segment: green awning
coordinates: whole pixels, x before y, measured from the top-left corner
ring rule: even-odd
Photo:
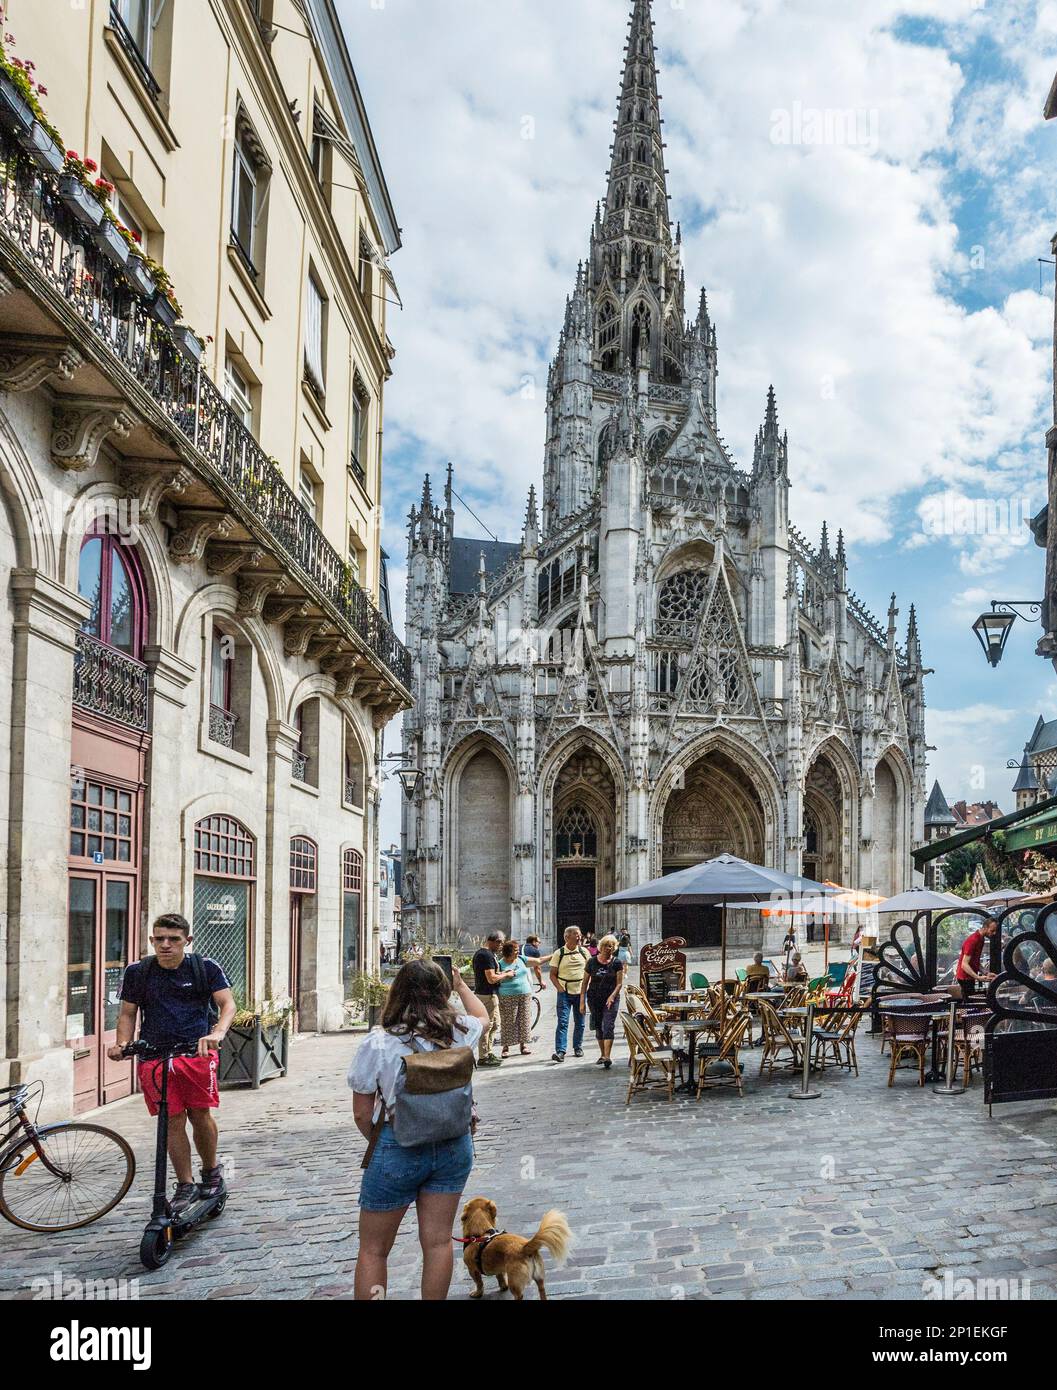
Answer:
[[[1023,821],[1015,827],[1005,832],[1004,847],[1007,852],[1026,850],[1057,842],[1057,809],[1050,809]]]

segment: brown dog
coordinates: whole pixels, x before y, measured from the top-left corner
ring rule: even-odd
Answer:
[[[548,1249],[559,1265],[565,1260],[571,1241],[571,1233],[565,1214],[556,1210],[547,1211],[537,1232],[531,1239],[508,1233],[496,1233],[497,1207],[490,1199],[478,1197],[467,1202],[461,1216],[464,1246],[464,1261],[475,1286],[471,1298],[479,1298],[484,1294],[483,1276],[495,1276],[501,1291],[509,1289],[520,1302],[530,1280],[535,1282],[542,1300],[546,1300],[542,1248]]]

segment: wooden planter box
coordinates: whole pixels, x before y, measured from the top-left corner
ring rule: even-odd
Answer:
[[[35,117],[32,109],[14,84],[5,74],[0,79],[0,121],[20,136],[29,136],[35,121]]]
[[[103,209],[100,203],[80,180],[72,175],[65,175],[60,179],[59,189],[63,202],[77,220],[83,225],[94,229],[98,227],[103,218]]]
[[[26,143],[26,148],[33,162],[40,168],[55,175],[61,174],[65,161],[65,154],[62,148],[48,133],[38,120],[32,126],[29,139]]]
[[[232,1027],[221,1045],[219,1056],[218,1082],[221,1088],[248,1086],[256,1090],[263,1081],[287,1074],[289,1031],[286,1023],[263,1028],[259,1019],[244,1027]]]

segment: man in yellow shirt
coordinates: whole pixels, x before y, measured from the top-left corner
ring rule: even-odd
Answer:
[[[767,966],[763,962],[763,952],[756,952],[752,963],[746,969],[747,992],[756,992],[766,988],[769,978],[769,972]]]
[[[564,931],[564,946],[549,956],[551,980],[557,990],[555,1049],[551,1060],[564,1062],[567,1048],[569,1013],[573,1014],[573,1044],[575,1057],[582,1057],[585,1023],[586,1001],[581,999],[581,988],[589,955],[582,945],[580,928],[573,926]]]

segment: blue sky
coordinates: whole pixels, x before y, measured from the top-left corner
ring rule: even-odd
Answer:
[[[1057,227],[1057,130],[1040,113],[1057,65],[1057,3],[962,0],[797,0],[654,0],[672,216],[683,221],[689,301],[704,283],[719,338],[719,428],[744,465],[772,381],[791,443],[791,519],[814,539],[824,517],[849,538],[850,584],[880,619],[895,588],[903,627],[915,601],[927,660],[931,769],[950,797],[992,798],[1011,810],[1006,758],[1018,754],[1038,712],[1053,715],[1057,684],[1052,668],[1032,654],[1038,630],[1018,622],[998,670],[986,666],[969,624],[991,598],[1038,598],[1044,560],[1021,522],[1045,501],[1045,431],[1051,419],[1052,265],[1038,266]],[[427,470],[438,478],[451,457],[459,490],[499,538],[516,539],[528,485],[541,477],[545,372],[605,177],[629,2],[606,0],[337,0],[403,231],[404,247],[391,261],[405,306],[389,320],[397,357],[386,401],[385,532],[396,602],[401,605],[406,513]],[[858,138],[785,144],[776,134],[791,112],[855,111]],[[944,518],[978,514],[984,534],[946,535]],[[395,802],[387,795],[382,835],[398,834]],[[481,533],[465,511],[458,519],[463,534]]]

